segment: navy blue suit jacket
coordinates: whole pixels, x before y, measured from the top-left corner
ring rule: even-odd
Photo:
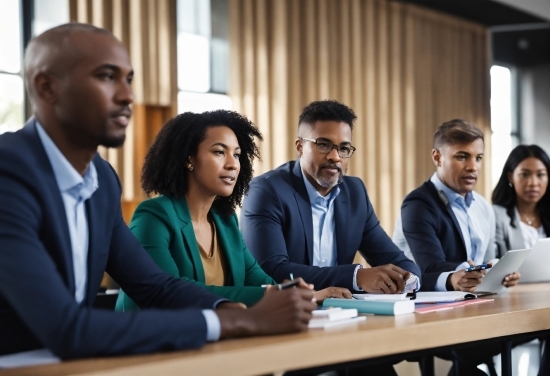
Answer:
[[[344,177],[339,186],[341,190],[334,203],[335,230],[337,249],[337,267],[321,267],[312,266],[313,254],[313,235],[312,212],[309,197],[305,186],[299,161],[291,161],[273,170],[253,179],[250,184],[250,189],[244,201],[241,216],[241,228],[245,242],[264,270],[278,282],[289,278],[290,272],[296,277],[302,277],[306,282],[314,284],[317,290],[332,286],[345,287],[353,291],[353,275],[356,265],[351,264],[358,249],[372,267],[391,263],[420,276],[419,268],[399,250],[380,226],[369,199],[363,182],[357,177]]]
[[[427,181],[418,188],[409,193],[404,200],[401,209],[403,232],[416,262],[420,268],[423,276],[421,290],[434,291],[438,277],[443,272],[454,271],[458,265],[467,260],[467,256],[465,244],[458,222],[448,202],[441,198],[432,182]]]
[[[84,301],[79,305],[75,300],[75,288],[70,237],[63,202],[51,165],[40,140],[33,119],[21,131],[0,135],[0,354],[46,347],[61,358],[68,358],[149,352],[202,346],[206,339],[206,322],[200,309],[211,308],[220,297],[192,284],[166,274],[152,260],[123,222],[120,203],[121,189],[117,176],[111,166],[97,154],[93,159],[98,175],[99,188],[86,203],[89,229],[88,278]],[[144,310],[130,314],[106,311],[92,308],[104,271],[108,272],[127,294],[142,307],[170,308],[171,310]]]

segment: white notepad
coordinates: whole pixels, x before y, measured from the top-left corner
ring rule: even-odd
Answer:
[[[426,303],[432,303],[451,302],[477,298],[477,295],[471,293],[458,291],[449,291],[445,292],[416,292],[416,299],[413,300],[415,304]],[[400,301],[410,299],[406,294],[371,294],[353,294],[354,298],[362,300],[383,301]]]
[[[308,328],[324,328],[324,329],[358,322],[366,320],[366,316],[358,316],[358,309],[343,309],[339,307],[334,307],[336,308],[320,309],[312,311],[312,318],[308,324]]]

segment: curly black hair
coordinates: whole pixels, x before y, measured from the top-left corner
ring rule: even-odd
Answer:
[[[253,164],[254,158],[260,159],[259,149],[254,141],[254,137],[263,140],[261,133],[255,125],[245,117],[236,112],[224,110],[217,110],[212,112],[196,113],[187,112],[177,116],[166,123],[160,131],[145,158],[142,171],[141,182],[143,190],[149,196],[153,193],[174,197],[184,196],[188,192],[187,166],[189,157],[197,154],[199,144],[206,138],[207,129],[218,126],[228,126],[235,134],[241,149],[240,162],[240,171],[232,194],[227,197],[219,197],[215,200],[213,205],[221,214],[230,215],[235,211],[236,207],[241,205],[242,199],[248,190],[250,181],[253,176]]]
[[[507,213],[510,218],[510,226],[515,227],[514,223],[516,200],[516,195],[515,188],[509,185],[508,174],[513,172],[520,163],[525,159],[533,157],[540,160],[545,166],[549,174],[550,172],[550,159],[543,149],[536,145],[517,145],[511,152],[507,159],[503,168],[502,173],[492,195],[492,204],[505,207]],[[541,220],[542,225],[546,234],[550,234],[550,189],[547,189],[543,197],[538,201],[537,206]]]
[[[312,102],[305,107],[300,115],[298,124],[299,128],[304,125],[312,125],[318,121],[332,121],[343,122],[349,125],[353,131],[353,123],[357,118],[353,110],[347,106],[335,100],[323,100],[321,101],[316,101]]]

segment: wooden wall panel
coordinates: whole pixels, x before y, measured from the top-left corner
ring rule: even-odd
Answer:
[[[123,206],[126,220],[133,212],[133,208],[144,198],[140,186],[140,174],[144,156],[161,126],[170,118],[176,114],[177,88],[176,51],[176,0],[69,0],[71,21],[93,24],[111,31],[128,49],[135,73],[133,82],[134,100],[133,109],[134,115],[127,131],[125,145],[118,149],[110,149],[100,148],[100,152],[113,166],[119,175],[123,186]]]
[[[431,155],[434,131],[442,122],[459,117],[475,122],[487,134],[486,145],[490,151],[489,104],[488,84],[489,76],[487,30],[480,25],[412,5],[382,0],[230,0],[231,81],[230,92],[235,108],[256,122],[266,138],[261,147],[263,162],[256,165],[256,174],[262,173],[296,157],[294,146],[298,117],[302,108],[313,100],[336,99],[351,106],[358,116],[353,141],[358,149],[350,162],[349,173],[363,179],[383,227],[391,232],[402,201],[406,194],[427,179],[434,171]],[[477,189],[487,197],[490,190],[489,179],[481,178]],[[486,152],[486,167],[490,160]]]

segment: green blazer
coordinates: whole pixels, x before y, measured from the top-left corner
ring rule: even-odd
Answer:
[[[249,306],[254,304],[263,297],[264,291],[261,284],[275,284],[276,282],[263,271],[249,251],[244,242],[239,228],[236,214],[229,216],[222,216],[214,208],[210,212],[216,227],[220,248],[226,258],[226,286],[218,286],[206,285],[204,271],[187,203],[185,197],[175,197],[161,196],[144,201],[137,207],[130,224],[130,229],[156,263],[165,271],[173,276],[186,279],[232,301],[241,302]],[[116,310],[121,311],[135,310],[139,307],[121,290],[116,305]]]

